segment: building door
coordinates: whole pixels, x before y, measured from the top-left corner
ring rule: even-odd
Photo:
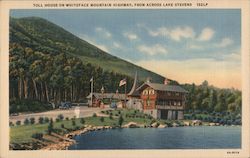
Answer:
[[[168,110],[160,110],[161,112],[161,119],[168,119]]]

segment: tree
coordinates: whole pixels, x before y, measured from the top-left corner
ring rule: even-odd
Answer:
[[[50,136],[53,130],[53,119],[51,117],[48,127],[48,133]]]
[[[123,117],[121,116],[123,115],[120,115],[118,121],[118,125],[121,127],[124,121]]]
[[[85,124],[85,122],[84,118],[81,118],[80,121],[81,124]]]

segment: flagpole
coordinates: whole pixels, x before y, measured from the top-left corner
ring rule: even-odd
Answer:
[[[91,85],[91,107],[93,107],[93,82],[94,80],[92,76]]]
[[[126,105],[126,90],[127,84],[127,80],[126,78],[125,91],[125,97],[124,104],[124,108]]]

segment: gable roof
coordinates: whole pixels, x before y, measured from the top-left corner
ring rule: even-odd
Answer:
[[[156,83],[146,82],[138,88],[137,91],[140,91],[143,87],[148,86],[154,89],[154,90],[163,91],[178,92],[184,93],[188,93],[188,91],[187,91],[181,87],[177,85],[168,85]]]
[[[115,93],[102,93],[104,94],[100,93],[93,93],[93,96],[98,99],[106,98],[113,99],[118,99],[122,100],[123,99],[124,100],[125,96],[126,98],[125,94],[123,94],[117,93],[119,94]],[[91,92],[86,98],[90,99],[91,97]]]

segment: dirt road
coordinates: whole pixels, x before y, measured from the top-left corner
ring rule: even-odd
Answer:
[[[73,107],[71,108],[66,110],[62,110],[58,109],[45,112],[37,113],[25,114],[21,114],[17,116],[10,116],[9,122],[10,121],[14,123],[19,120],[19,121],[23,122],[26,118],[29,118],[34,117],[36,121],[37,121],[39,117],[46,117],[55,119],[60,114],[62,114],[66,119],[66,117],[71,118],[75,116],[76,116],[75,111],[75,107]],[[93,113],[101,113],[99,112],[105,109],[97,108],[92,108],[84,107],[80,107],[80,117],[88,117],[93,115]],[[106,111],[109,108],[105,108]]]

